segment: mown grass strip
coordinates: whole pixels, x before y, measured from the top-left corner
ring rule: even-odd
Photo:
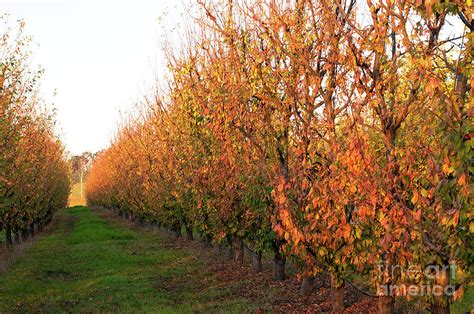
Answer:
[[[122,225],[112,225],[85,207],[73,207],[59,213],[60,221],[58,227],[52,234],[44,236],[23,256],[16,261],[9,271],[0,278],[0,312],[24,311],[31,312],[150,312],[237,311],[256,309],[255,305],[232,294],[232,289],[203,289],[212,277],[205,269],[204,265],[189,252],[165,247],[167,239],[154,231],[139,232]]]

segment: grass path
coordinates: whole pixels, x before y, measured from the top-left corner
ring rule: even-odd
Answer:
[[[270,265],[265,265],[263,274],[253,274],[248,266],[221,260],[208,249],[200,250],[198,244],[183,240],[170,240],[159,232],[136,227],[106,211],[93,211],[83,206],[75,206],[57,213],[53,222],[35,241],[26,247],[26,252],[20,253],[6,273],[0,275],[0,313],[25,312],[44,313],[90,313],[95,312],[118,313],[235,312],[257,312],[260,308],[280,312],[302,312],[308,310],[319,313],[331,311],[331,296],[327,282],[319,282],[319,287],[308,297],[299,295],[299,281],[293,276],[282,282],[274,282],[271,278]],[[377,305],[373,299],[358,296],[355,291],[348,289],[346,293],[347,313],[372,313]],[[456,302],[451,313],[467,313],[471,307],[474,289],[469,289],[461,302]]]
[[[240,298],[228,290],[212,288],[213,275],[192,253],[167,246],[167,239],[155,231],[135,231],[122,224],[107,221],[86,207],[78,206],[59,212],[57,219],[57,226],[54,231],[41,237],[26,254],[16,260],[8,272],[0,277],[0,312],[150,312],[232,311],[255,310],[255,305],[246,300]]]

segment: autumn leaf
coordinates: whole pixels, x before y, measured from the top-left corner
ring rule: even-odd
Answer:
[[[460,214],[459,210],[456,210],[453,216],[452,221],[453,221],[453,225],[455,228],[458,224],[459,220],[459,214]]]
[[[411,199],[412,204],[417,204],[417,203],[419,199],[419,195],[418,191],[415,190]]]
[[[278,192],[280,192],[281,193],[284,189],[284,182],[281,182],[278,186]]]
[[[286,197],[282,194],[281,196],[280,194],[279,200],[279,204],[281,205],[285,204],[286,201]]]
[[[351,193],[356,193],[357,191],[357,187],[355,185],[351,185],[350,190]]]
[[[464,288],[462,285],[461,287],[454,291],[453,296],[454,301],[459,300],[463,297],[464,293]]]

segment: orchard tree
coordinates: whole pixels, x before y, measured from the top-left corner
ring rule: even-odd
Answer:
[[[29,38],[23,35],[24,22],[20,21],[14,29],[9,28],[7,17],[1,17],[6,26],[6,32],[2,34],[0,46],[0,145],[2,154],[0,161],[0,228],[5,230],[7,244],[12,245],[14,234],[15,242],[20,242],[20,233],[24,239],[50,221],[55,211],[66,206],[70,188],[70,170],[65,160],[64,151],[59,140],[53,132],[54,122],[54,117],[44,109],[43,101],[38,97],[38,81],[42,72],[33,72],[28,68],[29,54],[28,50]]]

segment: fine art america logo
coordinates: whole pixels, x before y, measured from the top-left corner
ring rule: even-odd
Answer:
[[[378,295],[393,296],[407,296],[411,297],[432,295],[433,296],[453,296],[456,290],[456,286],[452,284],[456,276],[456,264],[442,265],[432,265],[428,266],[423,270],[419,265],[411,265],[407,267],[403,267],[399,265],[388,266],[381,262],[378,266],[378,274],[379,278],[385,277],[394,278],[402,278],[411,283],[380,285],[377,292]]]

